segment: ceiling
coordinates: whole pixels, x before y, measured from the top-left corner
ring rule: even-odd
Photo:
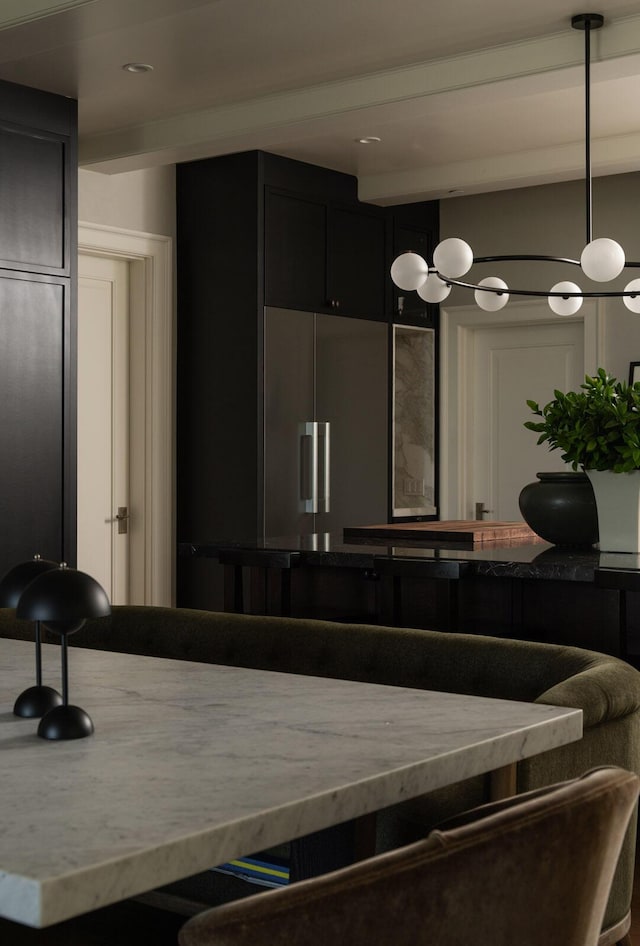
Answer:
[[[430,0],[2,0],[0,7],[0,78],[79,99],[80,164],[93,170],[111,173],[258,148],[357,175],[361,199],[382,204],[474,193],[577,178],[584,176],[584,33],[570,29],[570,16],[585,11],[573,0],[540,0],[526,4],[513,0],[452,0],[437,4]],[[637,0],[600,0],[595,11],[605,15],[605,27],[592,35],[591,113],[593,174],[609,174],[640,170],[640,17]],[[152,64],[154,70],[134,75],[121,68],[130,61]],[[363,146],[357,139],[372,135],[381,141]]]

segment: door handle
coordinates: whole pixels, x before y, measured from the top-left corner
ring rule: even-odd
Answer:
[[[128,534],[128,521],[130,517],[128,511],[128,507],[122,506],[117,508],[117,512],[115,518],[118,523],[118,534]]]
[[[303,512],[316,514],[318,511],[318,422],[303,422],[300,426],[300,497]]]
[[[484,502],[475,502],[475,520],[483,520],[484,516],[492,512],[492,510],[485,509]]]
[[[330,510],[330,422],[317,422],[318,434],[318,442],[322,449],[322,464],[321,475],[319,474],[319,478],[322,484],[322,489],[319,494],[318,503],[318,512],[324,512],[328,513]]]

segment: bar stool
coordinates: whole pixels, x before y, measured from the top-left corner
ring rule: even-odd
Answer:
[[[251,613],[282,616],[289,616],[291,612],[291,569],[300,564],[300,552],[283,550],[227,548],[219,550],[217,558],[220,564],[224,566],[224,610],[237,613]],[[244,568],[251,569],[249,594],[245,595]]]
[[[382,578],[378,608],[379,623],[394,626],[404,625],[402,594],[402,580],[408,578],[416,578],[424,580],[435,580],[443,582],[446,599],[446,625],[445,630],[455,632],[459,627],[459,615],[458,580],[468,571],[469,563],[456,561],[445,561],[429,559],[391,558],[374,556],[374,571]]]

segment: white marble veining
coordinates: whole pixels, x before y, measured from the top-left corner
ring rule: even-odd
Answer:
[[[76,649],[70,652],[70,700],[88,711],[96,727],[92,738],[54,743],[36,737],[36,722],[13,717],[11,710],[15,696],[32,681],[33,647],[25,642],[0,640],[0,749],[2,762],[0,820],[0,915],[34,926],[44,926],[172,881],[227,860],[299,836],[582,737],[582,712],[554,707]],[[54,685],[59,675],[58,648],[44,647],[45,682]]]
[[[393,428],[394,454],[393,480],[394,516],[429,515],[436,513],[434,488],[435,480],[435,404],[435,335],[432,329],[395,325],[394,330],[394,369]]]

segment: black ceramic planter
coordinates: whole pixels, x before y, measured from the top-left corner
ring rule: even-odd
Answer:
[[[555,545],[569,547],[590,547],[598,541],[598,519],[593,489],[586,474],[578,472],[556,472],[552,473],[536,473],[539,482],[531,483],[524,487],[519,496],[519,505],[522,516],[536,534]]]

